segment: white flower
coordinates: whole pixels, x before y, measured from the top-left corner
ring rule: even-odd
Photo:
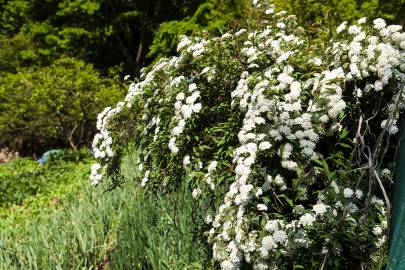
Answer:
[[[184,100],[185,96],[185,94],[181,92],[182,93],[177,94],[176,99],[177,101],[181,101]]]
[[[336,30],[336,31],[338,34],[345,30],[347,26],[347,21],[345,21],[339,25]]]
[[[217,164],[217,160],[216,162],[215,160],[211,162],[207,169],[209,174],[211,174],[216,170]]]
[[[401,49],[405,50],[405,40],[403,40],[402,42],[401,40],[400,47]]]
[[[294,171],[298,168],[298,164],[296,162],[292,161],[282,161],[281,166],[282,164],[282,167],[292,171]]]
[[[278,75],[277,80],[281,83],[290,84],[295,80],[292,77],[285,73],[282,73]]]
[[[96,163],[91,166],[91,171],[93,172],[97,172],[101,167],[102,166],[98,163]]]
[[[396,134],[399,130],[397,126],[395,125],[391,126],[388,128],[388,132],[391,136],[392,135]]]
[[[314,211],[316,215],[320,215],[321,217],[325,212],[326,214],[326,210],[330,207],[322,203],[319,203],[313,206],[313,211]]]
[[[265,204],[258,204],[257,207],[258,210],[261,211],[267,211],[268,208],[267,207]]]
[[[278,174],[274,179],[274,183],[279,186],[281,186],[285,184],[284,179],[281,175]]]
[[[270,142],[266,141],[262,142],[259,144],[259,149],[262,151],[266,150],[271,148],[272,144],[271,146]]]
[[[375,19],[373,22],[374,24],[374,28],[378,30],[379,30],[385,27],[386,25],[386,24],[385,20],[384,20],[380,18],[377,18],[379,19]]]
[[[360,200],[360,198],[361,200],[363,196],[363,192],[361,190],[357,189],[355,193],[356,198]]]
[[[259,188],[256,193],[255,195],[258,199],[263,193],[263,192],[262,188]]]
[[[262,246],[264,249],[269,251],[270,250],[277,248],[278,245],[277,245],[272,236],[267,236],[262,239]]]
[[[102,168],[100,164],[98,163],[91,165],[91,173],[89,178],[91,183],[91,185],[97,185],[101,180],[103,176],[103,172],[99,173],[99,170]]]
[[[195,189],[193,189],[192,193],[192,197],[195,199],[197,199],[201,193],[202,192],[201,189],[197,188]]]
[[[294,54],[294,52],[290,51],[283,53],[282,55],[277,58],[276,63],[280,64],[281,63],[287,60],[290,56]]]
[[[179,150],[180,149],[176,146],[175,141],[176,143],[176,138],[171,138],[169,142],[168,146],[170,150],[173,154],[177,154]]]
[[[343,192],[345,198],[351,198],[353,196],[354,192],[351,188],[345,188]]]
[[[322,64],[322,60],[318,57],[316,57],[312,59],[312,62],[315,64],[313,65],[320,66]]]
[[[372,230],[373,234],[377,236],[381,235],[382,233],[382,228],[379,226],[375,226]]]
[[[367,19],[367,17],[363,17],[359,19],[358,19],[357,23],[359,24],[363,24],[366,23]]]
[[[186,101],[187,105],[188,103],[189,105],[194,104],[194,103],[197,99],[199,97],[200,93],[199,91],[194,91],[192,95],[188,97],[187,97]]]
[[[243,29],[241,29],[235,33],[235,36],[237,36],[241,35],[246,32],[247,32],[247,30],[242,28]]]
[[[190,164],[190,156],[188,155],[186,155],[183,160],[183,165],[186,166]]]
[[[186,47],[187,47],[192,43],[190,39],[186,36],[182,35],[180,38],[180,41],[177,47],[177,51],[179,52],[185,48]]]
[[[391,34],[396,33],[402,30],[402,26],[400,25],[389,25],[387,28],[390,33]]]
[[[253,152],[254,154],[257,150],[257,145],[254,143],[249,143],[245,146],[247,147],[247,151],[252,154]]]
[[[171,132],[172,135],[177,136],[181,134],[183,132],[184,128],[181,126],[177,126],[173,128]]]
[[[141,187],[144,187],[148,181],[148,177],[150,172],[148,169],[145,173],[145,174],[141,182]]]
[[[192,107],[193,106],[186,105],[182,105],[181,110],[181,112],[184,118],[186,119],[190,118],[193,112]]]
[[[276,24],[276,28],[277,27],[281,29],[285,29],[286,25],[284,23],[280,22]]]
[[[386,176],[390,176],[391,175],[391,171],[387,168],[384,168],[381,172],[382,175]]]
[[[361,27],[360,27],[353,25],[349,27],[348,30],[349,34],[353,35],[357,35],[360,34],[361,30]]]
[[[295,81],[291,84],[290,91],[290,96],[292,100],[296,100],[300,95],[301,91],[301,83],[297,81]]]
[[[285,243],[285,242],[287,239],[287,235],[284,231],[280,230],[276,230],[273,234],[272,236],[275,242],[278,243]]]
[[[283,223],[281,220],[275,219],[277,220],[271,220],[266,223],[265,228],[267,231],[271,233],[279,229],[280,225],[284,224]]]
[[[201,108],[202,110],[202,105],[201,103],[197,103],[197,104],[192,105],[192,111],[196,113],[200,112]]]
[[[197,87],[195,83],[193,83],[189,85],[188,89],[191,93],[192,92],[197,89]]]
[[[315,218],[312,214],[308,213],[307,213],[303,215],[302,215],[299,220],[298,225],[301,226],[310,226],[314,223],[316,219]]]

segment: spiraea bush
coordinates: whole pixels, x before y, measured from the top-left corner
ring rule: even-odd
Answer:
[[[401,26],[387,25],[383,19],[368,20],[364,17],[351,26],[345,21],[335,30],[331,39],[312,39],[303,28],[297,26],[296,16],[281,12],[276,13],[271,2],[253,0],[247,28],[213,37],[203,33],[199,36],[182,37],[178,46],[179,56],[160,60],[151,70],[144,70],[140,80],[132,83],[125,99],[114,108],[107,108],[99,115],[97,125],[99,132],[94,138],[93,147],[98,163],[93,165],[90,180],[95,186],[105,177],[114,186],[120,183],[119,168],[124,150],[131,141],[140,151],[138,165],[143,176],[136,180],[140,186],[152,192],[166,192],[177,189],[186,175],[191,179],[191,193],[206,214],[206,221],[211,227],[206,233],[212,248],[214,260],[224,269],[379,269],[384,265],[389,228],[390,196],[398,120],[404,107],[405,61],[404,57],[405,39]]]

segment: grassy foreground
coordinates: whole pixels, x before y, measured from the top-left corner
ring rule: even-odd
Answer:
[[[51,196],[40,192],[29,195],[18,204],[2,208],[4,218],[1,223],[2,227],[0,234],[0,269],[206,269],[211,267],[203,262],[209,262],[207,244],[199,240],[204,238],[196,236],[197,226],[204,226],[195,213],[195,205],[187,188],[183,187],[180,192],[161,196],[146,193],[140,190],[130,181],[122,187],[110,192],[105,192],[105,185],[95,188],[89,187],[87,178],[90,165],[88,161],[63,161],[63,165],[57,163],[53,166],[67,166],[71,169],[57,177],[61,178],[74,176],[70,187],[59,178],[60,185],[55,184],[55,189],[61,185],[67,186],[65,192],[59,191],[59,203],[46,203]],[[129,179],[134,177],[136,173],[125,161],[122,171],[124,176]],[[27,199],[31,204],[23,206]]]

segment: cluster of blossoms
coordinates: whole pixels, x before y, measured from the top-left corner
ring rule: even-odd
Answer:
[[[116,114],[120,112],[125,103],[120,101],[115,108],[107,107],[98,115],[97,122],[96,126],[99,131],[95,136],[93,140],[92,148],[94,152],[94,157],[107,161],[114,156],[114,151],[113,153],[112,146],[113,140],[108,129],[108,123],[112,117]],[[92,166],[91,174],[90,178],[92,185],[97,185],[102,178],[104,173],[99,171],[103,167],[97,163]]]
[[[191,114],[200,112],[202,105],[201,103],[195,103],[198,98],[199,98],[200,94],[195,83],[193,83],[188,86],[188,92],[190,93],[186,98],[186,94],[182,92],[178,93],[176,97],[176,101],[174,105],[175,109],[175,116],[173,120],[177,125],[172,129],[171,134],[172,136],[170,140],[168,145],[170,150],[173,154],[177,154],[179,149],[176,145],[176,138],[182,134],[184,130],[187,120],[193,115]],[[179,84],[177,82],[181,83],[182,80],[184,80],[184,77],[177,77],[173,79],[173,87]]]
[[[341,230],[351,231],[359,227],[370,235],[371,246],[370,259],[376,262],[380,259],[378,251],[385,243],[388,217],[385,203],[372,194],[363,192],[356,183],[340,180],[326,181],[316,167],[324,153],[319,145],[327,140],[334,140],[342,131],[348,107],[373,99],[378,94],[389,99],[387,108],[380,111],[381,127],[389,136],[398,133],[397,121],[405,105],[405,62],[404,58],[405,36],[400,26],[389,26],[381,19],[374,20],[371,27],[366,24],[367,19],[361,18],[354,26],[344,22],[336,30],[337,36],[329,42],[330,47],[322,51],[307,44],[305,33],[296,23],[296,17],[282,12],[275,13],[274,6],[263,1],[253,1],[253,5],[266,18],[257,29],[249,31],[244,29],[209,40],[183,36],[178,46],[179,56],[161,60],[150,72],[142,75],[143,81],[131,84],[126,100],[113,109],[108,108],[99,115],[97,127],[101,132],[95,136],[93,147],[95,154],[102,162],[92,167],[91,182],[96,184],[100,181],[110,158],[114,155],[114,143],[109,131],[109,121],[126,106],[130,108],[139,97],[144,102],[141,109],[145,141],[151,136],[150,144],[156,143],[160,136],[165,139],[164,145],[170,154],[170,161],[190,174],[203,174],[191,194],[196,199],[204,199],[203,191],[216,192],[216,178],[220,176],[219,165],[223,161],[208,155],[204,161],[211,160],[206,173],[201,172],[201,160],[196,167],[191,166],[192,160],[197,160],[198,149],[177,142],[190,135],[197,137],[200,144],[210,140],[209,136],[200,136],[185,129],[193,114],[204,113],[202,97],[208,89],[200,84],[203,76],[206,84],[224,78],[217,78],[220,69],[210,66],[182,73],[177,70],[191,63],[204,63],[205,56],[216,42],[234,47],[240,59],[234,63],[241,72],[237,74],[237,82],[228,97],[230,112],[237,110],[241,116],[236,145],[232,145],[234,153],[229,166],[234,174],[232,180],[220,182],[229,186],[222,203],[212,221],[208,237],[213,249],[213,256],[223,269],[242,269],[246,263],[257,269],[286,269],[289,258],[304,256],[303,250],[311,249],[327,258],[340,255],[343,251],[330,243],[339,241]],[[147,185],[154,169],[159,174],[168,168],[160,168],[150,160],[152,155],[145,146],[140,168],[144,176],[141,181],[142,187]],[[156,114],[150,111],[165,104],[171,104],[165,112],[171,111],[172,115]],[[333,230],[336,239],[325,238],[313,232]],[[309,183],[299,182],[306,177],[310,178]],[[385,94],[384,90],[389,88],[392,93]],[[295,200],[283,200],[293,195]],[[383,170],[382,176],[391,174]],[[318,185],[310,184],[317,181]]]
[[[345,66],[346,81],[352,81],[361,80],[366,78],[371,79],[362,87],[356,84],[355,95],[359,98],[373,91],[379,92],[393,80],[397,81],[399,90],[388,107],[389,113],[388,112],[389,119],[383,120],[380,126],[385,129],[392,135],[397,133],[398,129],[396,125],[396,121],[399,117],[399,113],[404,107],[404,103],[405,93],[403,92],[405,67],[404,59],[405,41],[405,33],[401,32],[403,26],[397,25],[389,25],[388,27],[383,19],[374,19],[372,29],[361,26],[366,22],[365,18],[358,20],[358,25],[347,26],[347,22],[343,22],[337,29],[338,34],[346,39],[344,41],[336,42],[329,48],[333,56],[332,66]],[[344,65],[345,61],[348,64]]]

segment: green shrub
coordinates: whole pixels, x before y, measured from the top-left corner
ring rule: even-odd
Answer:
[[[91,161],[89,150],[83,149],[77,152],[65,151],[61,151],[58,156],[52,157],[43,165],[38,164],[36,161],[25,158],[17,158],[5,164],[0,165],[0,218],[1,216],[0,228],[4,229],[17,230],[24,225],[26,218],[34,218],[44,209],[56,207],[64,203],[66,196],[81,193],[83,183],[89,175],[89,165]]]
[[[105,106],[113,104],[121,95],[121,89],[115,78],[102,78],[98,72],[94,70],[92,66],[82,61],[71,58],[62,58],[48,67],[26,68],[19,69],[17,73],[3,73],[0,79],[0,144],[16,150],[23,154],[39,153],[53,147],[70,147],[75,148],[89,144],[95,131],[95,120],[97,112]]]

